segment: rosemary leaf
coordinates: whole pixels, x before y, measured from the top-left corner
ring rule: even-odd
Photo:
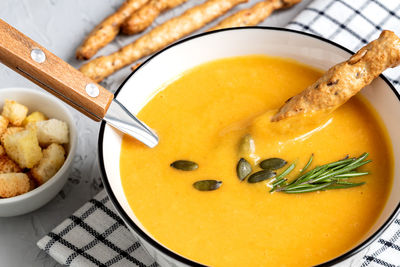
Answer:
[[[277,187],[288,180],[284,178],[295,168],[296,164],[296,162],[293,162],[293,163],[289,165],[289,167],[282,172],[282,173],[277,176],[272,184],[273,187],[272,188],[270,191],[271,192],[273,192]]]
[[[286,176],[295,168],[296,164],[294,161],[292,164],[291,163],[287,169],[286,169],[280,174],[275,178],[275,182],[274,183],[282,179]]]
[[[342,184],[336,183],[326,188],[327,189],[342,189],[354,187],[363,185],[364,183],[365,185],[365,182],[362,182],[358,183],[350,183]]]
[[[283,192],[292,194],[297,193],[302,193],[313,192],[328,188],[328,187],[332,185],[334,183],[327,183],[317,186],[301,188],[290,190],[290,189]]]
[[[314,155],[312,153],[307,163],[306,164],[301,170],[300,174],[303,174],[308,168],[311,164],[313,160]]]
[[[345,178],[356,177],[360,176],[367,175],[370,173],[368,172],[348,172],[350,173],[346,173],[335,175],[334,178]]]
[[[308,162],[296,178],[289,183],[286,183],[287,179],[283,178],[292,171],[295,166],[293,162],[286,170],[276,177],[275,181],[272,183],[273,187],[270,192],[276,191],[279,192],[291,193],[289,194],[300,193],[313,192],[321,190],[337,189],[341,189],[360,186],[366,183],[364,182],[360,182],[356,183],[350,182],[347,180],[356,177],[363,176],[369,174],[369,172],[360,172],[356,169],[372,161],[370,160],[366,160],[368,153],[364,153],[357,158],[347,158],[330,163],[315,167],[315,168],[304,173],[307,170],[313,159],[313,155],[312,154]]]

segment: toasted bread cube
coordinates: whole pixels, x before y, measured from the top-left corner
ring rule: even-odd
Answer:
[[[69,141],[69,134],[68,127],[67,123],[64,122],[56,119],[50,119],[48,120],[36,122],[36,126],[38,139],[41,146],[46,146],[52,143],[63,144],[68,143]]]
[[[22,168],[31,168],[35,165],[41,160],[42,156],[42,152],[38,142],[37,136],[35,130],[27,129],[22,131],[12,134],[7,135],[4,140],[4,147],[8,156],[18,164]]]
[[[53,143],[43,150],[43,156],[38,165],[31,169],[31,173],[33,177],[39,185],[43,184],[56,174],[63,164],[65,160],[65,150],[61,145]]]
[[[6,131],[8,126],[9,122],[7,118],[1,115],[0,116],[0,136]]]
[[[40,121],[48,120],[48,118],[42,113],[38,111],[35,111],[26,117],[22,123],[23,126],[25,126],[29,123],[34,123]]]
[[[6,155],[2,155],[1,157],[0,155],[0,173],[17,173],[22,171],[20,167],[12,160]]]
[[[6,98],[4,108],[3,106],[2,116],[6,117],[10,122],[12,124],[15,126],[21,126],[23,121],[27,115],[29,109],[25,106],[12,100],[7,100]]]
[[[4,197],[3,198],[16,196],[28,192],[30,188],[30,183],[29,178],[26,174],[22,173],[2,173],[4,174],[0,174],[0,197]]]
[[[4,145],[4,140],[8,135],[23,131],[25,129],[22,127],[10,127],[6,129],[6,130],[1,136],[0,140],[3,145]]]
[[[30,185],[29,191],[30,191],[34,190],[37,186],[35,180],[31,179],[29,179]],[[28,176],[29,178],[29,175]]]
[[[36,122],[30,122],[25,125],[25,129],[29,129],[33,130],[37,132]]]

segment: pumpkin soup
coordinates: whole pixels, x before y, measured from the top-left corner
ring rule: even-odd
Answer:
[[[390,141],[380,120],[370,105],[360,96],[356,96],[331,114],[323,114],[319,124],[311,120],[290,119],[277,122],[269,121],[274,112],[285,100],[301,91],[322,76],[320,71],[288,59],[260,56],[244,56],[213,61],[196,67],[186,72],[160,90],[141,111],[138,116],[156,129],[160,139],[159,145],[151,150],[125,134],[123,139],[120,161],[122,184],[131,208],[141,223],[153,237],[168,248],[185,257],[206,265],[220,266],[309,266],[325,262],[347,251],[363,238],[380,214],[386,202],[392,184],[393,164]],[[240,158],[244,157],[256,172],[261,170],[259,163],[268,158],[278,158],[274,164],[279,164],[278,175],[293,163],[297,165],[287,176],[289,180],[295,178],[313,154],[314,158],[309,169],[350,156],[359,156],[367,151],[372,162],[360,167],[360,171],[369,171],[368,175],[351,178],[366,183],[356,187],[299,194],[289,194],[277,191],[271,193],[271,180],[250,183],[238,176],[236,167]],[[240,155],[241,140],[251,137],[251,152]],[[208,182],[215,190],[202,192]],[[272,163],[266,161],[261,167]]]

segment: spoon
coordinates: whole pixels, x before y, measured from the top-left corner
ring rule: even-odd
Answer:
[[[155,132],[129,112],[118,100],[114,99],[114,95],[98,84],[26,36],[2,20],[0,18],[0,61],[7,66],[70,105],[85,115],[96,121],[103,121],[121,131],[135,138],[149,147],[155,147],[158,143],[158,137]]]

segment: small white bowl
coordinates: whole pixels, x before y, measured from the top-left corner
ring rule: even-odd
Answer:
[[[31,191],[21,195],[9,198],[0,199],[0,217],[8,217],[26,214],[39,208],[51,200],[62,188],[67,181],[74,155],[76,150],[77,140],[77,134],[74,119],[71,113],[61,101],[47,93],[36,90],[23,88],[4,88],[0,90],[0,106],[2,109],[5,99],[14,100],[28,107],[30,113],[34,111],[40,111],[50,118],[55,118],[64,121],[68,124],[70,141],[66,147],[67,156],[63,165],[55,175],[45,183]]]

